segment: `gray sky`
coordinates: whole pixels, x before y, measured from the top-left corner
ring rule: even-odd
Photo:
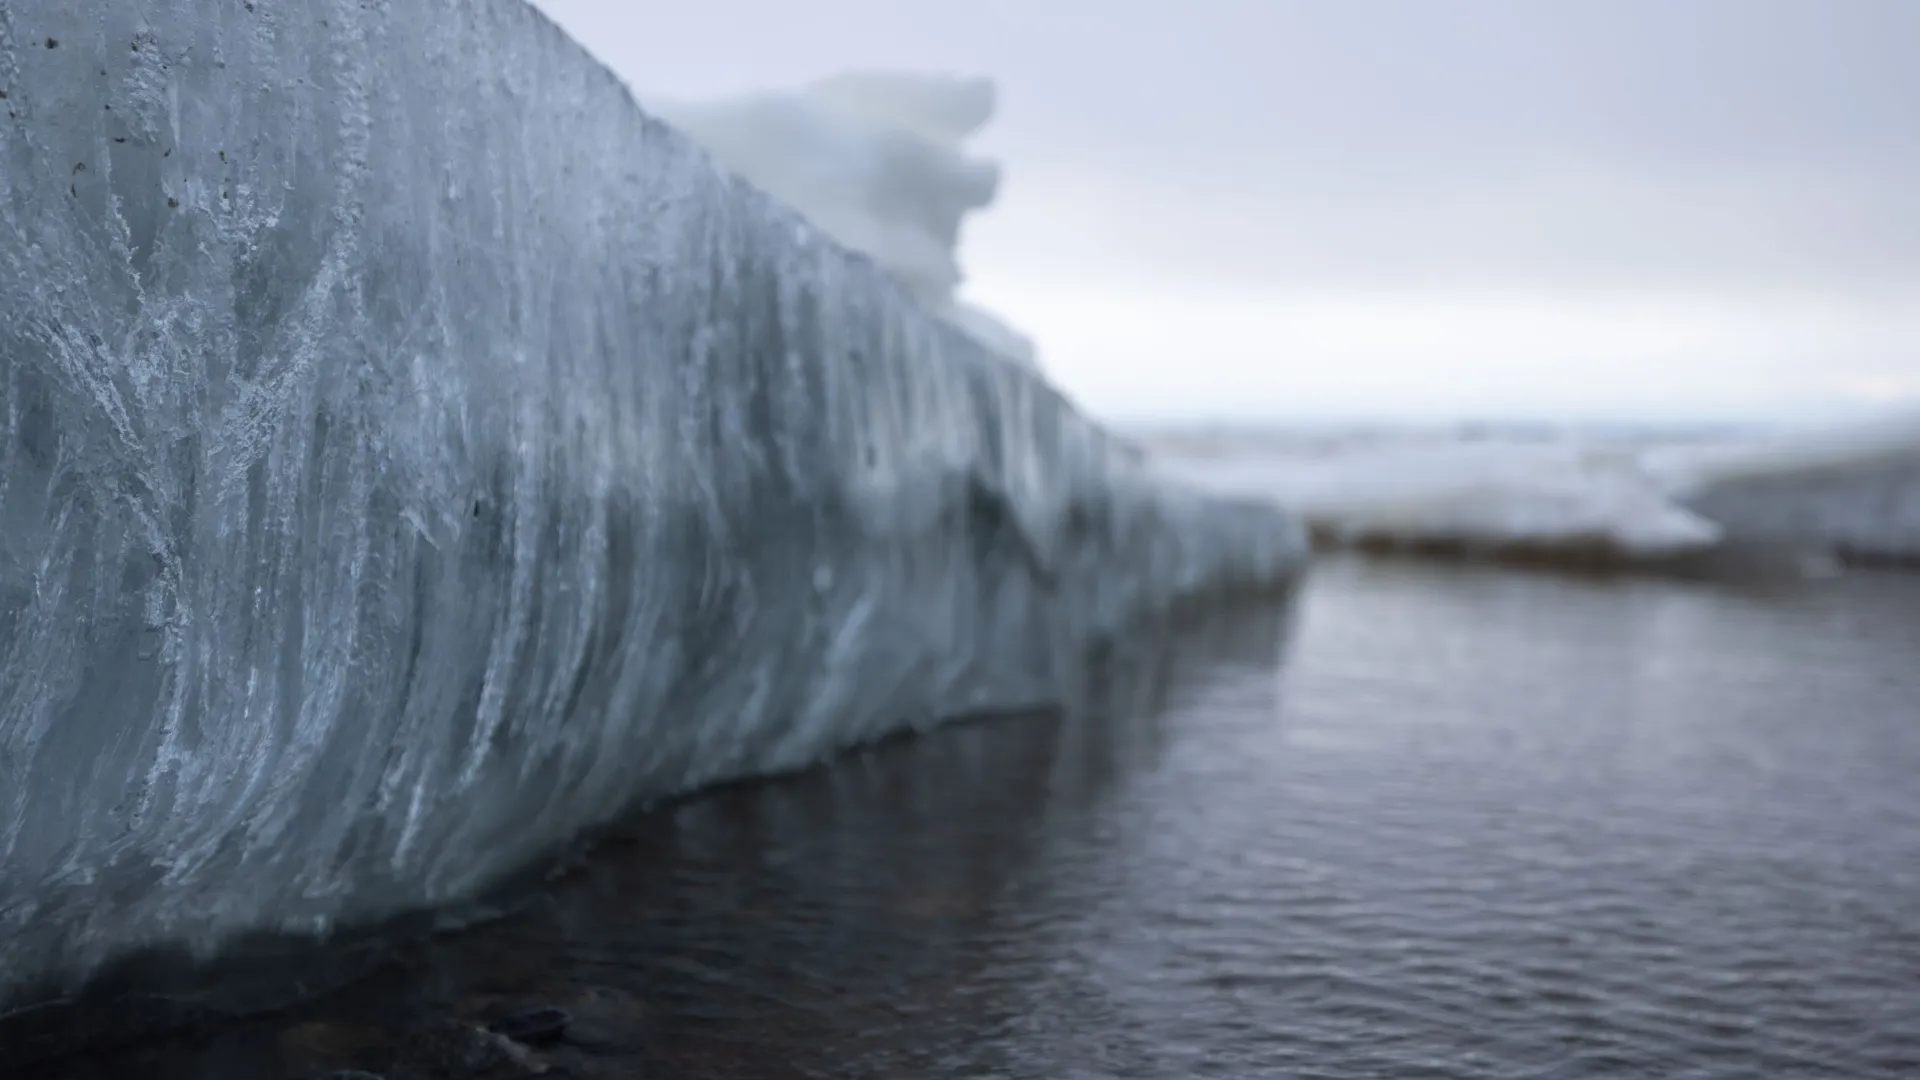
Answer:
[[[666,6],[619,0],[538,0],[538,4],[645,95],[700,96],[792,85],[853,66],[980,73],[1000,82],[1001,111],[979,144],[1008,170],[1000,204],[969,225],[962,253],[972,296],[1037,337],[1047,369],[1089,407],[1111,416],[1783,416],[1920,401],[1920,0],[883,0],[716,0]]]

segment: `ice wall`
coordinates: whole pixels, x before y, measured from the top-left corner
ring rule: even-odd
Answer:
[[[998,94],[989,80],[893,71],[854,71],[823,79],[795,90],[763,91],[707,101],[650,100],[648,106],[702,145],[723,164],[806,217],[844,245],[871,256],[944,318],[996,352],[1032,367],[1039,363],[1033,343],[989,312],[956,298],[963,276],[958,251],[964,218],[989,208],[999,192],[1002,172],[996,162],[967,153],[965,143],[991,119]]]
[[[1835,558],[1920,566],[1920,414],[1898,414],[1818,428],[1707,433],[1655,429],[1633,432],[1573,428],[1501,434],[1455,429],[1285,429],[1241,434],[1161,433],[1146,440],[1164,469],[1217,493],[1272,498],[1304,519],[1317,542],[1336,548],[1439,554],[1576,566],[1832,568]]]
[[[1808,545],[1860,562],[1911,565],[1920,565],[1920,456],[1902,466],[1890,464],[1825,478],[1752,477],[1712,488],[1691,502],[1702,513],[1723,523],[1732,539]]]
[[[636,800],[798,764],[901,725],[1048,700],[1079,644],[1197,588],[1276,580],[1297,564],[1301,532],[1271,509],[1204,498],[1161,482],[1044,383],[941,322],[867,259],[849,255],[639,111],[616,80],[520,0],[7,0],[0,14],[0,746],[0,1010],[61,990],[132,947],[163,942],[212,953],[244,931],[314,932],[461,898]]]
[[[1720,524],[1731,541],[1803,545],[1866,561],[1920,564],[1920,413],[1908,411],[1841,426],[1822,428],[1725,448],[1656,457],[1652,463],[1686,505]]]

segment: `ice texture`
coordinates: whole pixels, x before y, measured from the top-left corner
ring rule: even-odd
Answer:
[[[1682,503],[1719,523],[1731,540],[1809,546],[1867,561],[1920,564],[1920,412],[1907,410],[1860,422],[1827,426],[1724,448],[1694,451],[1655,460]]]
[[[634,803],[730,777],[784,770],[901,726],[1054,700],[1075,649],[1197,589],[1280,580],[1298,564],[1302,531],[1276,510],[1172,486],[1027,368],[1000,359],[939,317],[868,259],[850,254],[640,110],[617,80],[521,0],[6,0],[0,10],[0,846],[0,1010],[74,985],[107,961],[147,944],[214,953],[246,931],[311,933],[459,900]]]
[[[998,93],[991,80],[894,71],[849,71],[791,90],[766,90],[705,101],[649,100],[646,105],[711,152],[716,160],[796,210],[839,242],[874,258],[928,305],[981,343],[1020,363],[1038,365],[1035,344],[996,316],[956,296],[964,277],[957,254],[963,220],[991,206],[999,192],[1002,172],[996,162],[968,153],[965,143],[992,118]]]
[[[1478,553],[1543,559],[1655,561],[1713,547],[1723,539],[1719,526],[1680,505],[1640,467],[1633,452],[1571,441],[1495,442],[1408,434],[1351,444],[1278,446],[1221,460],[1172,454],[1169,465],[1218,490],[1269,494],[1300,514],[1327,546]]]
[[[1254,437],[1162,436],[1152,441],[1166,469],[1218,492],[1273,498],[1303,516],[1318,540],[1330,546],[1434,551],[1581,563],[1660,564],[1696,556],[1782,554],[1811,567],[1827,567],[1835,557],[1890,563],[1920,563],[1920,414],[1897,413],[1817,427],[1705,436],[1649,431],[1634,435],[1568,429],[1497,436],[1460,431],[1276,432]]]

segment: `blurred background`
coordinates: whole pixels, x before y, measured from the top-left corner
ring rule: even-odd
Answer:
[[[1549,5],[1512,0],[1196,0],[1173,9],[1157,0],[818,1],[801,7],[756,0],[654,6],[602,0],[539,0],[539,5],[633,86],[643,101],[721,101],[754,91],[796,90],[823,76],[871,69],[991,78],[1001,100],[968,150],[1003,162],[1007,177],[993,209],[966,222],[960,254],[966,295],[1036,339],[1048,374],[1093,412],[1124,423],[1364,420],[1790,421],[1832,419],[1920,400],[1920,6],[1905,0],[1563,0]]]
[[[1390,1077],[1920,1076],[1920,790],[1920,574],[1920,522],[1920,3],[1913,0],[1044,0],[637,3],[539,0],[560,23],[721,163],[882,265],[962,331],[1013,362],[1035,364],[1087,410],[1134,435],[1173,478],[1281,503],[1305,517],[1322,552],[1289,605],[1179,636],[1163,670],[1153,644],[1085,674],[1096,708],[960,728],[767,789],[667,812],[641,831],[654,844],[557,899],[552,929],[517,927],[509,940],[563,980],[644,997],[667,1058],[709,1076]]]
[[[1029,364],[1140,445],[1159,478],[1273,501],[1305,518],[1320,553],[1280,597],[1251,595],[1054,656],[1061,707],[949,726],[768,782],[732,785],[640,814],[517,916],[429,943],[373,980],[222,1041],[182,1040],[172,1061],[58,1076],[326,1075],[235,1064],[306,1057],[339,1069],[402,1019],[564,1007],[573,1025],[550,1058],[580,1077],[1202,1077],[1909,1078],[1920,1072],[1920,428],[1920,0],[709,0],[533,0],[715,161],[878,263],[985,352],[946,338],[935,362]],[[709,700],[750,716],[788,683],[755,677]],[[730,687],[733,654],[689,637],[699,679]],[[571,612],[572,594],[533,592],[530,612]],[[863,597],[843,636],[875,633]],[[1006,401],[1046,391],[1009,378]]]

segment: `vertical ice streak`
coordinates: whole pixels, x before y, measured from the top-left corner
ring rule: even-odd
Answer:
[[[0,675],[0,1010],[75,986],[104,963],[149,944],[215,953],[248,931],[320,930],[460,900],[634,803],[723,778],[793,767],[902,725],[1053,698],[1060,653],[1200,586],[1275,581],[1297,565],[1300,530],[1275,512],[1171,487],[1025,369],[956,331],[886,272],[836,246],[637,108],[617,81],[520,0],[11,2],[0,10]]]
[[[1033,344],[994,315],[957,298],[963,276],[958,253],[963,219],[990,206],[1000,192],[1001,172],[996,162],[967,154],[964,144],[992,118],[998,92],[989,80],[891,71],[854,71],[826,78],[795,90],[757,92],[709,101],[650,100],[650,107],[697,141],[724,165],[800,213],[839,242],[872,258],[945,319],[1000,356],[1034,367],[1038,361]]]

